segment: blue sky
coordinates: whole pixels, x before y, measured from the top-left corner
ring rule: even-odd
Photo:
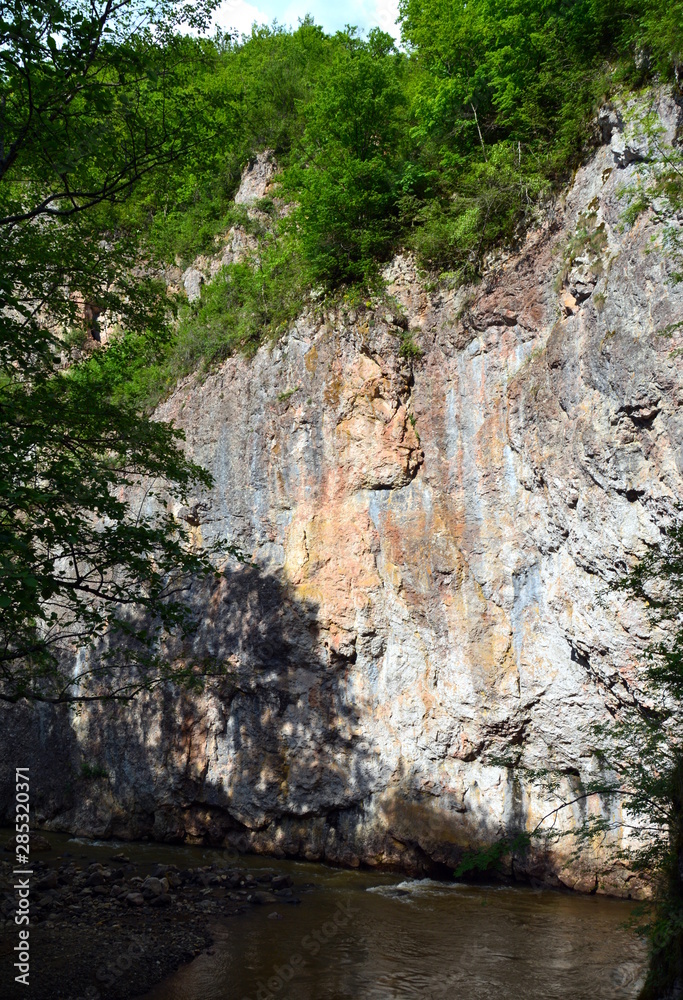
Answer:
[[[337,3],[320,0],[224,0],[214,18],[214,24],[225,29],[234,28],[241,32],[248,32],[253,22],[271,22],[276,18],[280,24],[295,26],[306,13],[312,14],[316,23],[320,24],[328,32],[336,31],[348,23],[365,30],[378,26],[398,38],[400,33],[396,21],[398,10],[398,0],[347,0]]]

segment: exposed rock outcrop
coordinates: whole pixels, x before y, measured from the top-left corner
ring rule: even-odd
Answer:
[[[194,507],[193,531],[206,542],[227,537],[254,558],[254,567],[228,566],[218,591],[193,595],[206,609],[196,650],[231,664],[232,675],[219,690],[198,696],[157,693],[125,717],[104,706],[71,720],[72,748],[60,737],[65,760],[80,752],[77,743],[110,774],[77,791],[45,765],[39,808],[49,824],[101,835],[187,838],[349,864],[392,864],[415,870],[428,864],[454,865],[464,846],[489,841],[507,828],[534,828],[553,802],[484,760],[492,752],[511,749],[533,767],[552,761],[565,771],[568,797],[595,765],[587,753],[585,727],[631,695],[646,630],[638,612],[608,585],[658,537],[683,487],[683,357],[675,351],[683,337],[683,289],[670,283],[668,261],[648,249],[655,225],[647,215],[624,230],[618,187],[639,168],[616,141],[617,117],[603,131],[606,144],[581,171],[557,212],[475,290],[428,292],[408,257],[398,257],[386,272],[396,308],[318,311],[312,307],[276,348],[263,347],[251,361],[233,357],[202,382],[189,379],[159,411],[185,429],[189,453],[213,472],[216,488]],[[569,838],[516,862],[516,871],[586,890],[630,892],[631,873],[599,849],[575,862]],[[46,759],[60,727],[42,711],[24,751]],[[425,354],[413,363],[398,353],[406,324]],[[4,730],[9,741],[30,727],[14,711]],[[560,815],[564,827],[582,821],[583,803]],[[671,128],[677,108],[664,108]]]
[[[215,277],[222,267],[254,257],[258,250],[258,239],[241,225],[236,225],[231,227],[223,239],[217,237],[218,249],[213,256],[200,256],[182,273],[181,282],[188,299],[191,303],[200,297],[202,285]],[[257,210],[256,203],[268,195],[276,172],[276,163],[271,150],[265,150],[253,159],[246,167],[234,199],[236,204],[244,207],[250,217],[268,225],[268,218]]]

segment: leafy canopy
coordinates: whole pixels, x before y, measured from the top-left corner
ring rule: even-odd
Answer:
[[[297,151],[296,160],[286,174],[283,187],[299,204],[295,219],[300,252],[309,269],[311,281],[333,286],[339,283],[368,280],[376,270],[378,261],[386,259],[397,231],[397,205],[402,166],[402,123],[406,100],[401,84],[402,57],[394,51],[392,38],[375,29],[365,43],[349,32],[343,39],[326,79],[304,111],[305,130]]]
[[[207,474],[184,458],[176,429],[143,417],[135,405],[113,399],[113,387],[92,365],[71,358],[64,333],[88,325],[97,313],[116,317],[130,331],[160,344],[167,335],[165,295],[149,273],[140,274],[140,236],[131,228],[114,233],[103,230],[100,207],[126,199],[139,177],[169,163],[196,140],[189,106],[183,103],[181,66],[198,49],[170,34],[179,19],[202,20],[208,7],[187,8],[166,3],[143,8],[131,3],[4,3],[0,9],[0,255],[4,263],[0,279],[0,698],[64,701],[127,696],[168,676],[192,680],[202,665],[172,666],[161,653],[164,637],[184,634],[193,621],[182,587],[187,574],[212,572],[208,554],[193,551],[186,528],[172,511],[211,482]],[[97,659],[84,652],[87,646],[100,648]]]

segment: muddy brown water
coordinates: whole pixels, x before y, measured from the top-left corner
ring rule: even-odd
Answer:
[[[642,944],[623,925],[632,911],[628,904],[594,897],[579,897],[518,887],[484,888],[425,882],[306,866],[299,874],[314,878],[317,887],[293,913],[274,906],[282,921],[255,910],[218,931],[213,955],[203,955],[151,992],[146,1000],[325,1000],[549,1000],[616,1000],[637,997],[644,958]]]
[[[69,851],[82,860],[105,860],[116,850],[123,850],[136,864],[174,863],[184,868],[217,862],[259,874],[272,870],[292,876],[301,905],[282,903],[248,908],[246,913],[214,924],[215,946],[154,988],[143,1000],[466,1000],[635,1000],[641,984],[645,960],[645,946],[626,925],[634,910],[627,901],[518,886],[476,886],[412,879],[396,874],[341,870],[316,864],[231,855],[221,850],[148,844],[80,841],[50,834],[56,848]]]

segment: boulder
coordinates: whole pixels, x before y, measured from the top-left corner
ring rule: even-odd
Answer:
[[[168,892],[169,885],[166,879],[160,879],[153,876],[149,876],[144,881],[142,885],[142,892],[155,896],[158,896]]]
[[[263,890],[257,890],[247,898],[252,902],[259,905],[264,905],[277,902],[277,898],[273,893]]]

